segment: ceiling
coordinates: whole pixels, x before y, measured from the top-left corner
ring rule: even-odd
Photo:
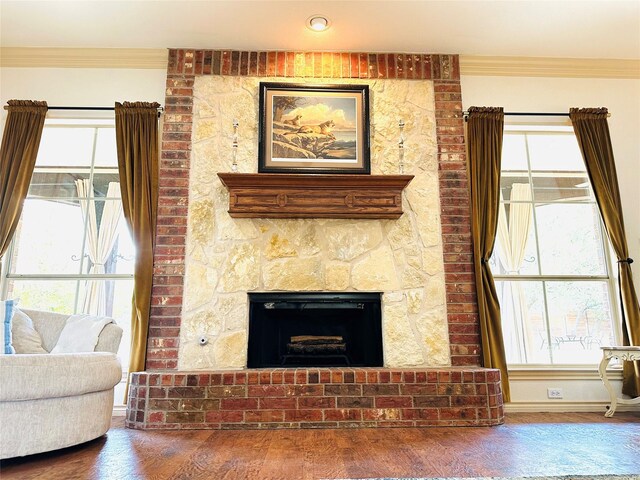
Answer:
[[[640,59],[640,1],[603,0],[593,1],[560,0],[462,1],[402,1],[398,0],[374,1],[269,1],[265,0],[159,1],[21,1],[1,0],[0,5],[0,46],[5,47],[129,48],[205,48],[216,49],[454,53],[468,55]],[[329,31],[317,33],[305,28],[305,21],[311,14],[326,15],[333,22]]]

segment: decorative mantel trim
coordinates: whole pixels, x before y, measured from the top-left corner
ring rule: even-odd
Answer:
[[[382,175],[270,174],[218,173],[219,178],[229,191],[230,197],[228,214],[235,218],[349,218],[372,219],[398,219],[402,214],[402,192],[412,179],[414,175]]]

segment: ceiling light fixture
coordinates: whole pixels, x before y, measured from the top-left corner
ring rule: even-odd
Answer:
[[[314,31],[319,32],[325,31],[329,28],[330,24],[329,19],[324,16],[320,15],[313,15],[307,19],[307,27]]]

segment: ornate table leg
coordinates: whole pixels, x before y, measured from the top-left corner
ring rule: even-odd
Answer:
[[[611,359],[611,356],[605,354],[599,365],[599,374],[610,396],[611,404],[609,408],[605,414],[605,417],[612,417],[617,407],[617,397],[609,380],[607,376],[607,367]]]

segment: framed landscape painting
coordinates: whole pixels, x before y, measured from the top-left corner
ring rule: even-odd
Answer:
[[[369,121],[368,85],[340,85],[314,86],[261,82],[260,87],[259,124],[259,173],[329,173],[370,174]]]

